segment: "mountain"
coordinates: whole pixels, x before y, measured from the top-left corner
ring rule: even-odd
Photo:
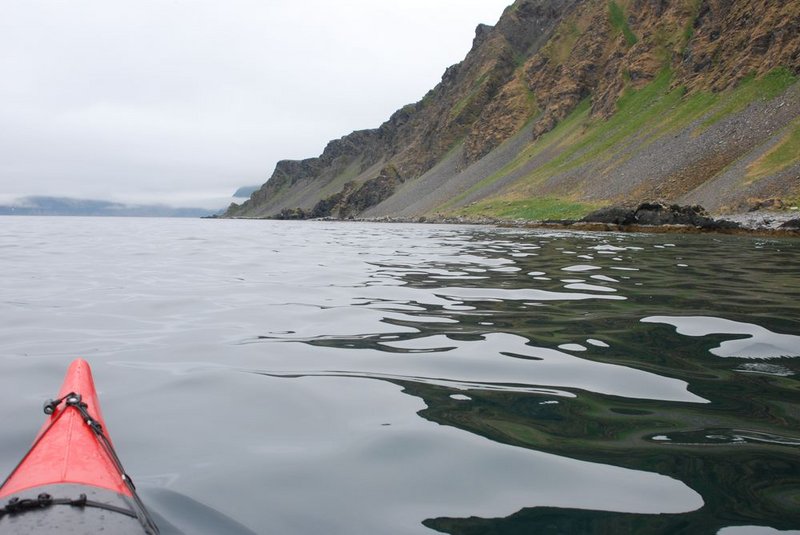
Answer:
[[[0,206],[0,215],[30,215],[63,216],[115,216],[138,217],[205,217],[213,215],[215,211],[198,208],[177,208],[164,205],[128,205],[106,201],[42,196],[32,196],[20,199],[10,205]]]
[[[256,191],[261,188],[258,186],[242,186],[237,189],[233,195],[234,198],[248,198]]]
[[[701,204],[714,213],[741,211],[772,197],[796,204],[800,194],[800,2],[785,0],[518,0],[505,10],[495,26],[478,25],[471,50],[462,62],[446,69],[439,84],[416,103],[402,107],[377,129],[357,131],[329,143],[320,156],[299,161],[279,161],[270,179],[242,205],[231,205],[225,216],[294,218],[458,215],[537,219],[578,216],[600,206],[657,199],[684,204]]]

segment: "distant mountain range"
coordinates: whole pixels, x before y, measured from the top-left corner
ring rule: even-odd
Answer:
[[[0,205],[0,215],[28,215],[51,216],[103,216],[140,217],[205,217],[215,215],[216,211],[199,208],[177,208],[164,205],[130,205],[106,201],[42,196],[23,197],[10,205]]]
[[[714,214],[743,211],[767,199],[780,199],[795,206],[800,197],[800,1],[759,0],[517,0],[506,9],[495,26],[478,25],[472,47],[463,61],[446,69],[439,84],[417,102],[403,107],[376,129],[357,131],[329,143],[319,157],[279,161],[270,179],[244,203],[228,208],[227,217],[313,218],[471,216],[535,219],[578,217],[600,206],[654,200],[703,205]]]

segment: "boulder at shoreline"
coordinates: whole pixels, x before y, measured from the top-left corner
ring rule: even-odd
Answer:
[[[742,228],[739,223],[722,219],[718,220],[709,216],[704,208],[698,205],[688,206],[681,206],[676,204],[668,205],[658,202],[645,202],[636,207],[614,206],[602,208],[587,215],[579,222],[586,223],[602,223],[623,226],[636,225],[655,226],[676,225],[689,226],[709,230],[734,229]]]

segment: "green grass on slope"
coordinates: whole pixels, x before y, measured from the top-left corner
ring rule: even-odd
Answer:
[[[682,52],[685,52],[694,35],[694,27],[700,12],[701,0],[688,0],[687,4],[691,14],[686,23],[683,30],[682,35],[683,40],[682,45]]]
[[[512,161],[443,207],[446,212],[468,215],[489,215],[497,217],[536,219],[549,218],[576,218],[597,206],[580,202],[580,189],[559,197],[540,198],[536,196],[537,187],[548,179],[587,164],[605,164],[611,173],[632,143],[655,143],[662,137],[698,122],[697,134],[723,118],[743,110],[752,102],[774,98],[798,80],[788,69],[778,68],[759,78],[749,77],[733,90],[722,93],[700,92],[686,93],[685,87],[672,87],[672,73],[666,69],[647,85],[639,89],[629,89],[618,100],[616,113],[606,120],[589,117],[589,98],[584,101],[553,129],[528,146]],[[800,161],[800,119],[792,125],[779,144],[751,167],[750,172],[753,180],[771,174]],[[546,150],[552,150],[556,155],[520,179],[501,194],[460,209],[452,208],[471,195],[520,170],[525,163]]]
[[[526,189],[553,175],[572,169],[600,157],[611,158],[610,149],[637,132],[649,121],[657,120],[680,100],[683,92],[679,90],[668,91],[672,73],[666,69],[652,82],[640,90],[630,90],[618,100],[618,111],[607,121],[589,118],[590,102],[587,98],[566,118],[559,123],[555,129],[542,136],[505,167],[474,186],[444,207],[446,209],[472,193],[480,190],[516,170],[528,160],[550,147],[561,151],[557,156],[536,169],[533,173],[523,179],[523,191],[517,191],[498,199],[479,202],[466,209],[455,211],[465,215],[483,214],[506,218],[554,219],[561,217],[568,219],[580,217],[596,208],[596,204],[577,203],[566,199],[548,198],[541,209]],[[555,202],[568,206],[570,210],[552,210]]]
[[[698,92],[687,94],[685,86],[680,86],[676,91],[680,92],[681,98],[676,107],[663,117],[657,129],[657,133],[662,134],[670,133],[685,127],[695,120],[708,113],[708,111],[718,100],[718,94],[707,92]]]
[[[361,173],[362,158],[359,157],[355,159],[342,171],[337,175],[326,185],[319,191],[319,197],[320,199],[328,197],[342,190],[347,182],[355,180]]]
[[[513,201],[500,199],[477,204],[466,208],[459,212],[461,215],[472,216],[477,216],[489,214],[493,216],[505,219],[522,219],[536,221],[555,219],[559,220],[570,219],[578,219],[601,206],[598,204],[577,202],[551,197],[539,197]]]
[[[638,90],[629,89],[617,101],[617,111],[607,120],[593,119],[585,125],[586,129],[570,148],[543,166],[542,172],[549,175],[575,168],[604,156],[608,158],[612,156],[611,149],[641,131],[648,124],[660,120],[679,103],[683,94],[683,90],[677,89],[670,91],[671,71],[665,69],[649,84]]]
[[[800,160],[800,118],[793,121],[789,126],[785,135],[778,144],[749,166],[747,172],[747,181],[752,182],[769,175],[777,173],[786,169]]]
[[[570,132],[585,120],[588,114],[590,104],[587,98],[565,119],[553,130],[541,136],[537,142],[533,143],[517,155],[514,159],[499,170],[485,178],[461,194],[455,197],[440,207],[441,210],[447,210],[460,203],[470,195],[492,185],[498,180],[515,172],[528,160],[536,156],[546,148],[558,143],[566,133]]]
[[[575,46],[585,29],[577,24],[577,20],[573,19],[559,26],[554,35],[542,48],[540,52],[543,56],[549,59],[552,64],[563,64],[567,61]]]
[[[746,78],[733,90],[722,95],[716,94],[716,105],[700,126],[702,130],[706,129],[720,120],[729,115],[743,110],[751,103],[758,100],[768,100],[777,96],[791,85],[797,81],[797,77],[788,69],[782,67],[774,69],[759,79],[752,75]]]
[[[634,45],[638,40],[635,34],[633,33],[628,24],[627,19],[623,10],[614,0],[611,0],[609,4],[609,14],[611,25],[618,31],[622,33],[629,46]]]

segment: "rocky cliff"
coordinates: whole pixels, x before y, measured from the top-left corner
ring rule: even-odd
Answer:
[[[658,199],[673,202],[700,203],[717,212],[738,210],[765,197],[781,197],[794,204],[800,196],[800,46],[800,2],[747,0],[519,0],[507,8],[495,26],[478,25],[472,48],[462,62],[446,69],[440,83],[418,102],[403,107],[377,129],[354,132],[329,144],[318,158],[279,162],[271,178],[241,206],[231,205],[228,217],[336,217],[421,216],[435,213],[537,218],[579,214],[603,204]]]

